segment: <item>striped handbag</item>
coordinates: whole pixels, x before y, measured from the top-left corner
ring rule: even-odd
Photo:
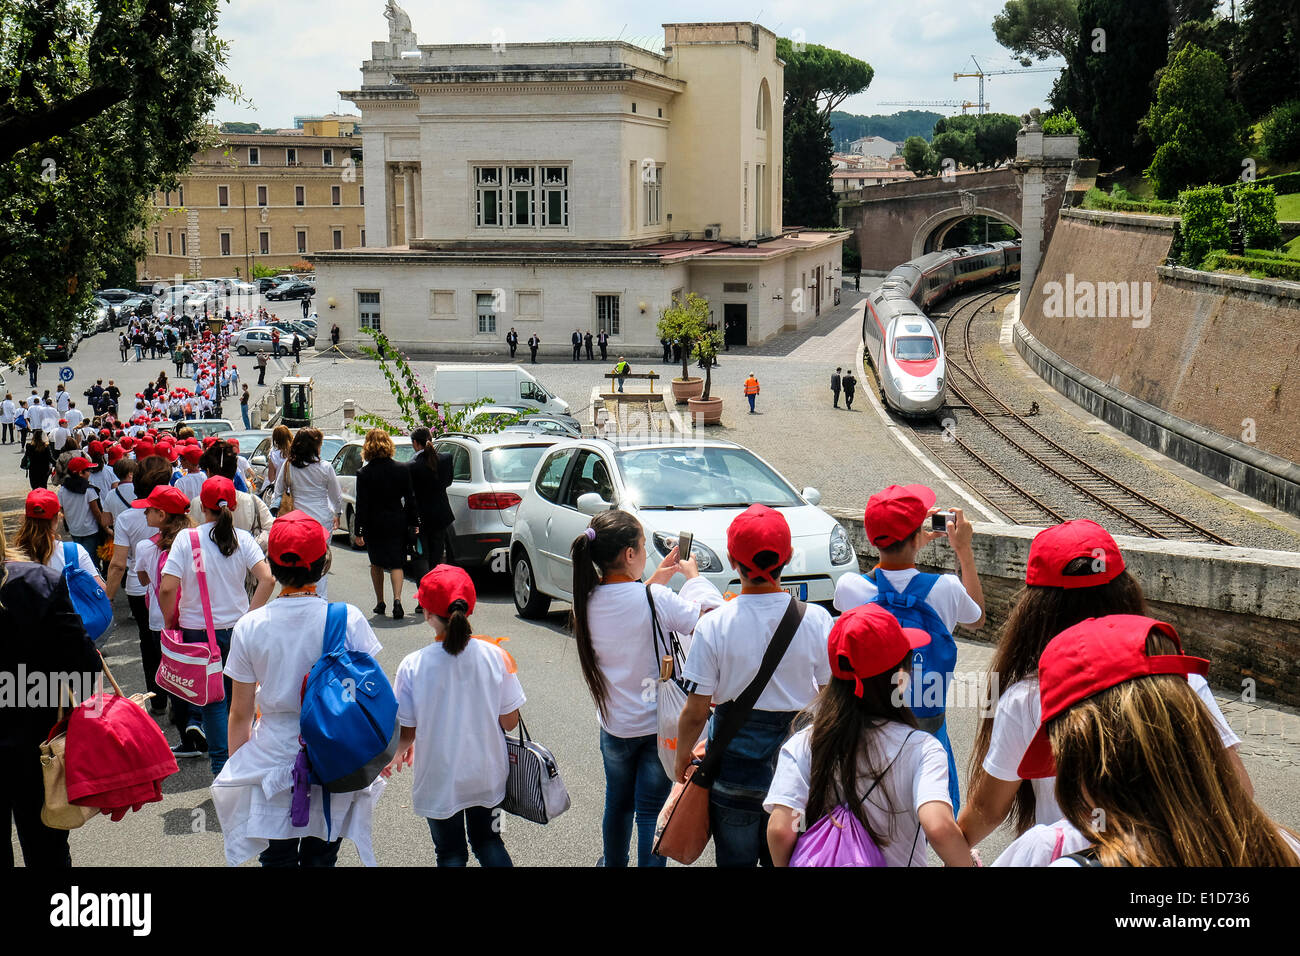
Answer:
[[[546,747],[532,741],[521,718],[519,722],[519,736],[514,740],[506,733],[508,772],[505,798],[501,806],[504,811],[536,823],[544,824],[558,816],[570,807],[570,798],[553,755]]]

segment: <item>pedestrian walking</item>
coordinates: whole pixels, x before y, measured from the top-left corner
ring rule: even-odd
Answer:
[[[506,342],[509,349],[511,359],[515,358],[518,342],[518,336],[513,326],[506,335]]]
[[[663,356],[663,361],[666,365],[672,361],[671,350],[671,343],[669,339],[664,337],[660,340]]]
[[[331,327],[331,331],[330,333],[332,346],[337,347],[340,341],[341,332],[337,323],[333,323]]]
[[[473,639],[469,615],[473,613],[477,595],[469,575],[459,567],[440,564],[422,579],[417,596],[435,640],[400,663],[394,683],[401,729],[397,755],[384,773],[413,766],[411,806],[416,814],[428,820],[439,868],[467,866],[470,847],[482,867],[513,866],[501,836],[500,805],[505,797],[509,768],[504,734],[519,726],[519,708],[526,702],[513,658],[493,641]]]
[[[281,423],[273,429],[271,437],[271,447],[267,457],[267,463],[266,486],[273,489],[280,470],[283,466],[288,455],[293,436],[292,431],[285,425]]]
[[[831,375],[830,385],[833,396],[833,407],[838,408],[838,404],[841,388],[841,377],[842,367],[837,367]]]
[[[744,384],[744,392],[749,404],[749,412],[754,415],[756,399],[760,391],[760,385],[755,375],[751,372]]]
[[[257,383],[260,387],[265,385],[265,375],[268,362],[266,351],[262,347],[257,354],[257,365],[259,377]]]
[[[528,344],[530,349],[532,365],[537,363],[537,354],[540,343],[539,337],[535,333],[528,339]]]
[[[14,543],[30,559],[62,575],[65,564],[65,549],[57,534],[57,518],[62,510],[66,524],[69,517],[63,505],[63,490],[57,495],[48,489],[34,489],[27,495],[23,520]],[[74,545],[78,567],[93,576],[100,588],[107,588],[95,561],[94,552],[74,535]]]
[[[305,320],[309,315],[310,302],[309,298],[303,298],[301,301],[301,308],[302,316]]]
[[[97,488],[91,484],[86,474],[93,466],[90,460],[79,455],[70,459],[67,465],[67,473],[59,487],[57,495],[64,514],[65,527],[71,539],[84,549],[90,557],[93,566],[99,547],[102,530],[109,520],[102,509]]]
[[[201,494],[204,524],[176,536],[162,568],[159,595],[164,621],[178,620],[186,643],[207,643],[212,632],[222,655],[223,668],[228,658],[233,627],[246,612],[266,604],[274,584],[264,554],[248,532],[235,528],[233,510],[237,504],[236,490],[231,480],[216,476],[205,481]],[[207,742],[212,774],[218,776],[228,757],[228,712],[231,696],[230,675],[225,675],[225,699],[197,708]],[[194,557],[194,547],[198,546],[209,601],[203,602]],[[258,583],[251,601],[245,589],[245,578],[251,573]]]
[[[296,364],[300,361],[301,354],[302,340],[297,333],[294,333],[291,342],[291,346],[293,357]]]
[[[656,820],[672,785],[657,754],[657,702],[644,690],[657,682],[666,633],[692,634],[704,608],[720,607],[724,598],[708,580],[699,576],[696,558],[681,560],[674,546],[644,586],[641,582],[647,560],[646,537],[640,522],[626,511],[610,510],[597,515],[571,545],[573,576],[573,630],[584,679],[596,705],[606,790],[602,830],[603,852],[599,866],[627,867],[634,820],[636,828],[637,866],[666,866],[666,858],[652,853]],[[687,578],[679,596],[666,586],[679,571]]]
[[[446,534],[455,518],[446,492],[453,482],[452,458],[450,453],[438,453],[433,446],[431,431],[425,427],[418,427],[411,434],[412,445],[416,453],[408,465],[412,487],[415,494],[419,528],[424,552],[422,564],[430,570],[443,562]]]
[[[47,488],[56,456],[55,450],[46,442],[44,432],[40,427],[33,430],[31,440],[25,446],[24,456],[20,466],[28,472],[30,488]]]
[[[61,578],[52,574],[30,555],[8,545],[0,525],[0,633],[4,633],[4,670],[11,674],[24,674],[28,685],[59,689],[27,702],[38,706],[0,706],[0,802],[6,834],[0,842],[0,866],[11,870],[14,865],[12,827],[16,828],[25,867],[35,870],[71,867],[68,839],[69,830],[47,827],[40,818],[46,797],[39,746],[58,719],[58,695],[68,675],[77,675],[86,696],[103,665]]]
[[[276,476],[275,491],[276,498],[281,500],[287,488],[291,491],[294,508],[308,513],[320,523],[327,536],[331,537],[338,526],[338,518],[343,506],[342,493],[337,476],[330,464],[320,459],[323,436],[320,430],[312,427],[299,428],[291,443],[285,466],[279,469]],[[319,581],[317,590],[321,597],[326,597],[329,572],[328,564],[325,573]]]
[[[34,388],[38,386],[38,372],[41,362],[36,352],[31,352],[27,358],[27,367],[30,386]]]
[[[319,785],[312,785],[307,796],[309,820],[300,826],[294,823],[295,788],[284,770],[300,750],[299,731],[303,679],[320,657],[330,606],[316,594],[315,584],[323,574],[329,544],[319,524],[299,511],[277,518],[270,530],[268,552],[270,573],[282,587],[278,598],[243,616],[233,629],[225,674],[232,680],[229,719],[230,757],[212,785],[212,799],[223,834],[227,863],[237,866],[256,856],[263,867],[333,867],[343,838],[353,841],[364,864],[376,866],[371,840],[371,817],[387,782],[380,776],[364,788],[343,793],[326,793]],[[359,608],[344,604],[345,614],[343,649],[376,656],[382,648]],[[330,823],[326,824],[325,801],[330,800]]]
[[[251,396],[248,385],[244,383],[240,397],[240,402],[241,414],[245,430],[251,429],[251,422],[249,410],[249,405]]]
[[[185,362],[185,354],[183,350],[175,348],[172,352],[172,358],[176,371],[176,378],[179,379],[183,377],[183,369]]]
[[[17,415],[17,411],[12,393],[6,392],[3,400],[0,404],[0,444],[10,444],[15,442],[15,423]]]
[[[407,556],[408,532],[418,532],[418,512],[411,479],[411,470],[394,460],[395,449],[391,437],[383,429],[371,429],[365,436],[362,454],[364,464],[356,476],[355,491],[356,507],[353,524],[353,533],[357,544],[365,547],[370,564],[370,577],[376,596],[375,614],[381,616],[385,613],[384,590],[384,573],[390,575],[393,600],[393,620],[401,620],[404,615],[401,599],[403,584],[403,569]]]
[[[624,385],[625,377],[630,370],[630,364],[626,362],[623,356],[620,356],[618,362],[615,366],[613,371],[617,377],[617,392],[624,392]]]
[[[759,673],[769,644],[785,648],[754,704],[724,752],[707,799],[718,867],[751,867],[758,863],[770,865],[764,797],[772,784],[777,755],[796,715],[814,701],[817,687],[827,684],[831,676],[827,649],[832,620],[821,605],[800,603],[780,587],[781,573],[793,554],[791,531],[782,513],[762,505],[753,505],[731,522],[727,532],[728,561],[741,580],[742,594],[699,619],[682,674],[694,686],[678,721],[678,741],[697,741],[710,719],[710,705],[716,701],[711,740]],[[683,783],[694,749],[685,743],[676,750],[675,779]]]
[[[774,866],[787,866],[801,834],[830,815],[833,819],[843,804],[880,850],[885,866],[926,866],[927,846],[933,846],[945,866],[972,867],[970,848],[957,825],[949,798],[948,769],[941,744],[920,729],[898,691],[909,674],[912,652],[930,641],[927,632],[905,628],[885,609],[868,604],[843,614],[830,629],[828,655],[832,679],[821,689],[813,706],[799,718],[806,723],[783,745],[763,807],[771,816],[765,836]]]
[[[843,374],[842,383],[847,410],[851,410],[856,388],[856,379],[853,374],[851,368]]]
[[[597,334],[597,343],[601,354],[602,362],[607,361],[607,352],[609,336],[607,332],[602,329]]]
[[[589,329],[585,334],[583,339],[585,347],[586,358],[589,360],[594,360],[593,349],[593,337],[592,333]]]
[[[582,337],[580,332],[575,329],[571,336],[571,341],[573,352],[572,357],[572,361],[578,361],[580,357],[580,352],[582,344]]]
[[[273,329],[271,333],[272,351],[273,357],[278,359],[280,356],[280,331],[277,329]]]
[[[128,353],[130,349],[130,343],[125,331],[119,334],[118,345],[122,363],[125,364],[128,360]]]

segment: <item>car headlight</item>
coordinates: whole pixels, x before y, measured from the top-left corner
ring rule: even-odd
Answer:
[[[840,565],[850,563],[856,556],[850,543],[845,529],[837,523],[831,531],[829,547],[830,558],[832,565]]]
[[[697,559],[698,569],[701,573],[715,573],[723,571],[723,566],[717,554],[711,549],[696,539],[692,545],[692,556]],[[652,537],[655,548],[663,555],[667,555],[678,544],[678,536],[655,532]]]

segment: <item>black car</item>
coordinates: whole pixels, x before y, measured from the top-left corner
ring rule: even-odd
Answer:
[[[139,294],[131,289],[106,289],[95,292],[95,297],[107,301],[115,306],[129,298]]]
[[[265,294],[274,289],[282,285],[295,281],[287,277],[279,276],[275,277],[264,277],[257,280],[257,288],[259,293]]]
[[[266,299],[274,301],[300,299],[311,299],[315,293],[315,288],[307,282],[295,281],[283,284],[269,290],[265,294]]]

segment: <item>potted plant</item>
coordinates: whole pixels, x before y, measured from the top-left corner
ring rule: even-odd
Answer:
[[[705,383],[703,378],[689,376],[688,365],[693,350],[698,341],[707,331],[709,312],[707,300],[692,292],[688,294],[684,302],[676,298],[661,313],[657,328],[660,338],[681,345],[682,375],[671,382],[672,395],[678,405],[686,404],[690,398],[697,397],[704,393]]]
[[[705,367],[705,376],[702,394],[698,397],[691,397],[687,403],[692,421],[701,425],[720,424],[722,411],[723,399],[719,397],[711,397],[711,371],[715,357],[722,343],[722,334],[716,327],[707,327],[694,343],[694,356]]]

